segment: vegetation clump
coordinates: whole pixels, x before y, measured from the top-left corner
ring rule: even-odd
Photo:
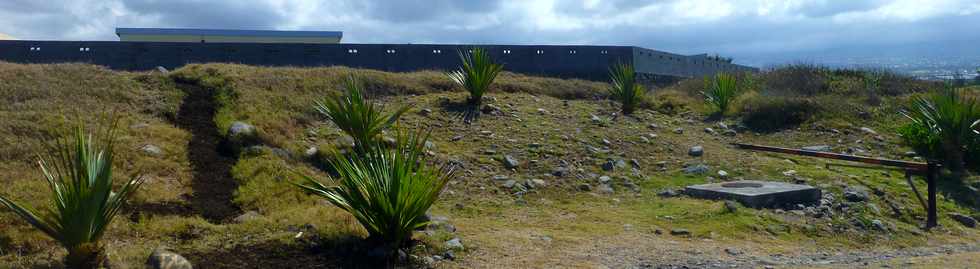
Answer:
[[[944,90],[926,97],[918,97],[913,100],[912,108],[902,113],[913,122],[900,130],[907,144],[913,147],[918,153],[931,158],[942,159],[950,170],[956,172],[964,172],[966,159],[977,155],[969,152],[980,153],[978,146],[980,142],[975,135],[971,126],[980,118],[980,107],[974,98],[965,96],[961,91],[948,85]]]
[[[384,107],[369,102],[365,99],[360,86],[354,77],[350,76],[344,83],[345,95],[334,95],[315,103],[315,109],[348,135],[352,137],[357,147],[361,149],[375,144],[384,130],[390,128],[411,106],[404,106],[390,113],[384,113]]]
[[[646,93],[644,87],[637,82],[635,69],[632,65],[620,63],[610,67],[609,73],[612,83],[609,92],[611,97],[621,103],[621,110],[623,114],[631,114],[642,101]]]
[[[72,137],[64,136],[51,145],[49,158],[39,160],[38,163],[52,193],[53,208],[42,214],[1,196],[0,203],[11,210],[34,227],[59,242],[69,252],[64,261],[67,268],[100,268],[106,261],[104,246],[100,241],[112,220],[143,182],[143,178],[138,176],[132,178],[124,183],[118,192],[113,192],[113,171],[112,167],[113,157],[114,127],[99,133],[93,141],[92,134],[85,134],[81,125],[74,129]]]
[[[468,91],[470,95],[468,101],[469,105],[478,106],[482,103],[482,98],[489,89],[497,76],[503,69],[503,65],[494,62],[487,51],[481,48],[473,48],[469,54],[459,53],[462,63],[462,65],[459,70],[448,73],[449,78],[458,85]]]
[[[821,110],[817,103],[809,99],[796,97],[764,96],[760,96],[748,100],[743,104],[742,111],[742,121],[751,129],[762,132],[772,132],[796,126],[810,119]]]
[[[706,77],[705,80],[705,90],[700,93],[704,96],[706,102],[716,108],[719,115],[723,115],[728,109],[731,104],[739,94],[740,90],[736,77],[733,75],[724,73],[720,73],[710,78]]]

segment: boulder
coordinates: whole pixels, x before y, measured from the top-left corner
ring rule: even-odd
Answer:
[[[974,228],[978,227],[977,226],[977,220],[969,216],[963,214],[957,213],[950,213],[949,216],[954,220],[958,222],[967,227]]]
[[[846,200],[850,202],[863,202],[868,200],[869,198],[868,194],[866,190],[848,187],[844,191],[843,195]]]
[[[147,267],[153,269],[192,269],[193,267],[189,261],[180,255],[170,251],[162,247],[159,247],[151,253],[146,263]]]
[[[453,238],[445,242],[445,246],[447,249],[460,251],[464,250],[464,246],[459,238]]]
[[[233,152],[239,152],[244,148],[253,145],[259,144],[259,141],[256,128],[252,125],[241,121],[236,121],[230,125],[227,131],[227,137],[226,137],[228,145]]]

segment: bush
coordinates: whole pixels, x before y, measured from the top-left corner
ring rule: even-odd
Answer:
[[[338,177],[337,186],[327,186],[308,176],[304,176],[303,183],[296,185],[308,192],[322,197],[334,205],[352,214],[368,232],[370,240],[382,242],[397,249],[410,239],[413,231],[428,224],[423,215],[437,199],[447,183],[453,176],[453,170],[447,166],[433,167],[424,162],[424,145],[428,138],[427,135],[416,134],[409,137],[398,135],[398,146],[394,148],[374,147],[359,155],[347,157],[335,152],[330,162],[337,170]]]
[[[360,149],[374,145],[383,131],[393,125],[410,107],[404,106],[391,113],[383,113],[384,107],[366,101],[362,93],[361,87],[352,75],[345,83],[346,96],[334,95],[321,101],[316,102],[315,109],[354,139],[355,145]]]
[[[609,68],[609,74],[612,84],[609,91],[610,97],[621,103],[621,109],[623,114],[631,114],[640,102],[642,102],[646,91],[643,86],[637,83],[635,70],[633,66],[628,64],[616,64]]]
[[[948,85],[945,89],[928,97],[919,97],[914,99],[911,109],[902,113],[911,120],[913,127],[908,127],[909,137],[905,137],[909,145],[920,145],[920,154],[943,159],[946,166],[954,172],[962,172],[964,168],[964,154],[976,141],[976,136],[971,126],[980,118],[980,107],[975,99],[970,97],[965,97],[961,91]]]
[[[701,92],[704,97],[706,102],[713,106],[717,109],[719,115],[723,114],[727,111],[729,106],[737,96],[740,89],[735,76],[723,73],[719,73],[712,78],[705,78],[705,85],[706,91]]]
[[[459,53],[462,63],[461,69],[448,74],[451,80],[468,91],[470,94],[468,101],[471,105],[479,106],[482,101],[482,97],[487,91],[497,76],[503,69],[503,65],[495,63],[486,50],[479,48],[474,48],[468,55],[461,52]]]
[[[80,124],[75,129],[72,137],[65,136],[52,145],[50,158],[39,161],[40,168],[44,175],[53,194],[52,201],[55,207],[40,216],[37,211],[0,196],[0,203],[11,210],[34,227],[57,241],[69,251],[64,264],[69,268],[101,268],[106,260],[104,246],[99,242],[113,219],[125,203],[143,182],[142,177],[134,177],[124,183],[118,192],[112,192],[113,183],[112,172],[114,132],[113,128],[100,132],[94,142],[90,135],[85,134]]]
[[[829,75],[830,71],[828,68],[809,64],[796,64],[780,67],[769,71],[765,76],[765,91],[770,94],[783,93],[793,93],[805,95],[815,95],[829,92]]]
[[[802,98],[786,97],[762,96],[756,96],[758,97],[747,100],[743,104],[741,113],[743,117],[742,121],[750,128],[756,131],[763,132],[771,132],[793,127],[805,122],[821,111],[820,107],[814,102],[810,100]]]

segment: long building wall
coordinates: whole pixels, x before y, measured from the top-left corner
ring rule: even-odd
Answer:
[[[475,45],[387,44],[297,44],[141,42],[92,41],[0,41],[0,60],[19,63],[45,63],[84,62],[122,70],[148,70],[160,66],[172,69],[191,63],[215,62],[270,66],[345,66],[398,72],[422,70],[447,70],[459,68],[459,52],[476,47],[486,48],[496,60],[505,64],[505,70],[527,74],[600,80],[606,79],[608,67],[615,63],[630,63],[635,65],[638,72],[654,76],[691,77],[711,74],[721,71],[754,71],[754,68],[712,61],[711,65],[697,63],[698,58],[628,46]]]

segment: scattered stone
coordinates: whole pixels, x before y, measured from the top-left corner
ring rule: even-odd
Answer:
[[[547,114],[548,111],[542,108],[538,108],[537,111],[540,114]]]
[[[419,112],[419,114],[423,116],[427,116],[431,114],[432,112],[432,110],[427,108],[425,109],[421,109]]]
[[[802,148],[803,150],[821,152],[830,152],[832,151],[832,147],[828,145],[817,145],[815,146],[807,146]]]
[[[694,146],[689,149],[688,154],[693,157],[699,157],[703,155],[704,154],[704,150],[702,146]]]
[[[258,143],[258,139],[256,129],[254,126],[244,122],[236,121],[231,124],[227,132],[229,144],[236,153],[243,148]]]
[[[141,150],[148,155],[153,156],[159,156],[163,154],[163,153],[162,149],[155,145],[149,144],[143,146],[139,149]]]
[[[677,128],[672,131],[676,134],[681,134],[685,131],[684,130],[683,128]]]
[[[658,193],[657,195],[661,197],[668,198],[679,196],[679,193],[671,189],[667,189]]]
[[[503,159],[503,162],[506,168],[510,169],[514,169],[518,167],[520,163],[519,162],[516,158],[510,155],[505,155]]]
[[[738,205],[736,202],[729,200],[725,200],[724,203],[724,205],[726,212],[730,213],[734,213],[738,211]]]
[[[547,186],[547,182],[541,179],[531,179],[526,182],[526,186],[527,184],[529,188],[539,188]]]
[[[606,146],[611,146],[612,144],[609,140],[605,139],[603,139],[602,138],[601,143]]]
[[[660,126],[658,124],[654,123],[651,123],[647,126],[651,129],[658,129]]]
[[[147,267],[153,269],[192,269],[193,267],[189,261],[180,255],[161,247],[159,247],[153,251],[146,262]]]
[[[717,173],[720,178],[723,179],[724,179],[728,178],[729,174],[727,171],[723,170],[719,170]]]
[[[710,171],[710,167],[706,165],[702,164],[696,164],[698,165],[694,165],[686,167],[683,171],[688,174],[704,174],[709,172]]]
[[[261,218],[261,214],[260,214],[256,211],[248,211],[238,216],[232,220],[236,223],[242,223],[250,221]]]
[[[641,143],[642,142],[646,144],[649,144],[651,141],[645,136],[640,136]]]
[[[631,166],[638,169],[641,168],[639,161],[636,159],[631,159],[630,162]]]
[[[598,179],[600,183],[605,184],[610,182],[611,181],[611,177],[607,176],[600,176]]]
[[[481,108],[481,112],[485,113],[486,114],[492,114],[497,115],[495,114],[500,114],[501,112],[500,108],[492,104],[486,104]]]
[[[569,169],[566,167],[558,167],[554,169],[553,169],[551,173],[553,176],[558,177],[564,177],[568,175],[569,173]]]
[[[727,130],[722,131],[722,135],[724,136],[733,137],[737,135],[737,132],[735,130],[729,129],[725,129]]]
[[[591,185],[590,185],[586,183],[581,183],[583,184],[578,185],[578,189],[581,191],[591,191]]]
[[[881,220],[875,219],[871,221],[871,223],[873,228],[879,231],[888,231],[888,228]]]
[[[506,180],[502,185],[504,187],[509,189],[514,187],[515,185],[516,187],[517,181],[515,180]]]
[[[740,250],[731,248],[725,248],[724,251],[728,254],[732,256],[737,256],[742,254],[744,253]]]
[[[974,228],[978,227],[977,226],[977,220],[969,216],[963,214],[957,213],[948,213],[949,217],[967,227]]]
[[[445,242],[445,247],[449,249],[454,250],[460,251],[464,250],[464,246],[459,238],[454,238]]]
[[[689,230],[685,229],[672,229],[670,232],[671,235],[680,236],[690,235],[691,234]]]
[[[878,133],[874,130],[868,127],[861,127],[860,130],[865,133],[872,135],[878,135]]]
[[[849,187],[845,189],[843,194],[845,199],[850,202],[860,202],[867,201],[869,198],[867,191],[860,189]]]
[[[782,175],[791,177],[796,175],[797,173],[797,171],[793,170],[788,170],[781,173],[784,174]]]
[[[453,251],[452,250],[448,250],[442,255],[445,259],[450,260],[455,260],[456,257]]]
[[[304,151],[304,156],[307,158],[312,158],[317,155],[318,151],[318,148],[314,146],[312,146],[310,147]]]
[[[608,184],[601,184],[597,187],[597,191],[602,194],[612,194],[615,192],[613,188]]]
[[[704,132],[711,135],[717,135],[717,133],[713,128],[707,127],[705,129],[704,127]]]

